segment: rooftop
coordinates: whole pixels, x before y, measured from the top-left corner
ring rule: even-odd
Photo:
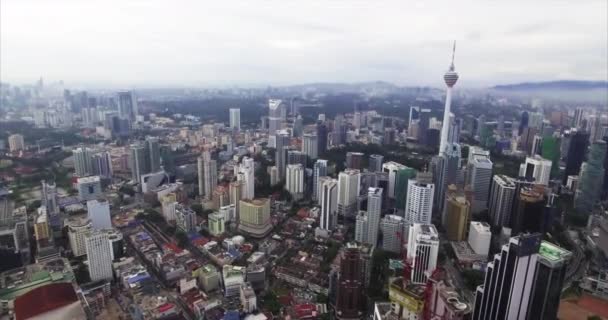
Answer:
[[[570,259],[572,255],[571,252],[557,246],[546,241],[542,241],[539,250],[539,254],[543,259],[547,260],[552,263],[563,262]]]

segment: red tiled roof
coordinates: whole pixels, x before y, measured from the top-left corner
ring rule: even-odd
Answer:
[[[78,300],[73,287],[71,283],[55,283],[36,288],[25,294],[15,299],[14,303],[15,319],[20,320],[27,319],[68,305]]]

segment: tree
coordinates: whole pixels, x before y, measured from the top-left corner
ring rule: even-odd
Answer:
[[[194,203],[196,204],[192,204],[190,208],[198,215],[196,216],[202,216],[203,212],[203,206],[199,203]]]
[[[317,294],[316,298],[316,302],[319,303],[328,303],[329,299],[327,298],[329,297],[323,294]]]
[[[282,306],[277,297],[275,293],[271,291],[268,291],[263,297],[263,308],[268,310],[269,311],[274,314],[278,314],[281,310]]]
[[[119,192],[122,193],[126,194],[132,197],[133,196],[135,195],[135,192],[132,187],[131,187],[124,185],[120,187]]]
[[[186,248],[188,245],[189,244],[189,240],[188,236],[185,232],[180,229],[178,229],[175,233],[175,237],[177,241],[178,246],[182,248]]]
[[[471,291],[475,290],[477,286],[483,284],[484,280],[485,274],[483,271],[477,270],[466,270],[462,272],[462,276],[464,280],[465,284]]]

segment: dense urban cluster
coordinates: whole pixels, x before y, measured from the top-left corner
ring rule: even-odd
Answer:
[[[0,85],[0,310],[3,319],[249,319],[477,319],[572,319],[574,315],[608,317],[608,217],[604,208],[608,194],[608,115],[599,106],[553,103],[504,95],[500,92],[479,96],[454,92],[458,77],[453,63],[444,76],[447,92],[428,88],[403,89],[380,83],[348,88],[325,88],[313,85],[289,88],[206,90],[196,92],[90,92],[65,89],[62,84],[45,85],[42,80],[31,86]],[[180,94],[209,107],[185,114],[175,110],[198,110],[180,101]],[[213,101],[221,101],[222,109],[213,109]]]

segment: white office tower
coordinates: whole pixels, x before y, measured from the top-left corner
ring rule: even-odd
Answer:
[[[412,268],[411,275],[411,282],[414,284],[426,284],[428,278],[433,272],[436,269],[439,245],[439,238],[438,233],[434,225],[430,224],[422,224],[416,223],[410,226],[408,240],[407,257],[408,261],[411,261]]]
[[[293,200],[299,200],[303,197],[304,189],[304,169],[302,164],[291,164],[287,166],[286,181],[285,187],[292,197]]]
[[[225,221],[228,222],[236,222],[237,220],[237,212],[236,208],[237,208],[235,204],[231,204],[229,205],[220,207],[219,209],[219,213],[224,216]]]
[[[486,256],[488,255],[490,246],[491,238],[492,235],[490,225],[485,222],[471,221],[469,231],[468,242],[471,247],[476,254]]]
[[[313,177],[312,196],[313,200],[319,203],[320,196],[319,195],[319,188],[320,186],[319,181],[321,177],[327,176],[327,160],[318,159],[315,163],[313,169]]]
[[[279,99],[269,99],[268,103],[269,105],[269,113],[268,120],[269,130],[269,134],[275,134],[276,131],[282,129],[282,123],[286,116],[286,108],[284,103]]]
[[[198,180],[199,196],[203,197],[205,195],[204,182],[204,166],[203,168],[204,162],[204,158],[200,155],[197,159],[197,170]]]
[[[186,233],[189,233],[195,231],[197,226],[196,221],[197,223],[196,213],[190,208],[181,204],[176,204],[175,209],[175,214],[176,226]]]
[[[513,202],[515,201],[516,191],[516,180],[505,175],[494,175],[489,200],[489,212],[490,220],[493,226],[498,227],[509,226],[510,222]]]
[[[97,153],[92,156],[92,170],[93,174],[97,175],[104,179],[112,179],[113,173],[112,162],[110,153],[107,151],[102,151]]]
[[[167,222],[174,222],[176,219],[176,207],[178,203],[178,202],[174,201],[174,196],[172,200],[171,198],[163,199],[161,202],[162,212],[163,216]]]
[[[389,179],[388,188],[388,195],[387,193],[388,198],[393,199],[395,198],[395,193],[396,173],[399,171],[407,168],[406,166],[396,162],[390,161],[391,162],[387,162],[382,165],[383,172],[389,173],[388,174]]]
[[[316,134],[312,134],[308,133],[310,134],[304,134],[303,136],[302,147],[302,152],[306,154],[308,158],[314,160],[318,158],[318,138]]]
[[[92,174],[91,165],[91,157],[90,150],[85,147],[81,147],[73,150],[73,154],[75,171],[75,175],[79,177],[84,177],[88,176]]]
[[[24,150],[25,148],[24,136],[20,134],[13,134],[8,137],[8,141],[9,147],[10,152],[16,152],[14,151]]]
[[[237,179],[242,182],[241,199],[245,199],[250,200],[255,198],[255,166],[254,159],[249,157],[244,157],[239,168],[239,174],[237,175]]]
[[[269,166],[267,169],[268,173],[270,177],[270,182],[271,186],[275,186],[276,185],[280,182],[279,171],[277,166]]]
[[[359,243],[368,243],[368,233],[369,226],[368,213],[365,211],[361,210],[357,215],[355,221],[356,221],[355,230],[355,241]]]
[[[213,191],[217,184],[217,175],[218,171],[217,166],[217,162],[218,161],[214,160],[203,161],[204,190],[204,195],[206,199],[211,199]]]
[[[90,277],[91,281],[106,280],[111,280],[113,276],[112,267],[112,250],[108,236],[108,233],[103,231],[94,231],[86,237],[85,242]]]
[[[59,206],[57,202],[57,197],[56,184],[46,183],[46,181],[42,179],[41,184],[41,206],[46,207],[47,213],[51,216],[58,214],[60,210]]]
[[[229,111],[230,124],[230,128],[233,129],[240,130],[241,121],[240,118],[240,109],[238,108],[230,108]]]
[[[382,198],[383,188],[369,188],[368,191],[367,216],[368,220],[367,241],[363,242],[377,247],[378,237],[378,233],[380,225],[380,220],[382,204]]]
[[[79,257],[87,254],[86,243],[86,238],[92,230],[92,226],[90,220],[81,216],[67,218],[65,224],[68,229],[68,237],[71,250],[74,257]]]
[[[241,284],[240,291],[240,299],[243,310],[246,313],[251,313],[257,310],[257,300],[256,295],[254,290],[249,282],[244,282],[246,283]]]
[[[447,148],[450,125],[451,105],[452,88],[456,83],[458,79],[458,75],[455,71],[454,62],[455,47],[455,43],[454,43],[452,59],[451,64],[448,71],[444,74],[444,80],[447,86],[445,107],[444,108],[444,114],[442,126],[439,153],[445,152]]]
[[[339,174],[338,179],[338,214],[345,216],[351,216],[355,214],[357,206],[357,199],[359,194],[360,182],[360,171],[356,169],[347,169]]]
[[[380,222],[380,229],[383,235],[382,240],[382,248],[383,250],[395,253],[401,253],[402,245],[402,237],[405,237],[406,233],[406,223],[404,218],[400,216],[396,215],[385,215]]]
[[[473,161],[468,164],[468,174],[467,185],[470,186],[473,193],[472,197],[471,210],[472,213],[479,213],[487,208],[488,199],[492,177],[493,164],[488,157],[478,155],[473,157]]]
[[[474,146],[470,146],[469,148],[469,152],[467,160],[467,163],[469,163],[473,162],[474,157],[477,156],[484,156],[489,158],[490,156],[490,152],[480,147]]]
[[[336,227],[337,221],[337,217],[338,211],[337,212],[338,191],[338,181],[329,177],[325,177],[319,180],[321,184],[320,199],[321,208],[320,219],[320,228],[324,230],[332,230]]]
[[[410,179],[408,182],[406,203],[405,210],[405,218],[408,225],[415,223],[422,224],[431,224],[433,204],[434,188],[434,184],[418,179]]]
[[[240,292],[241,285],[245,282],[245,278],[246,268],[241,266],[224,265],[222,271],[222,282],[224,289],[224,293],[225,297],[239,296]]]
[[[91,176],[89,177],[77,178],[77,188],[80,201],[85,201],[98,199],[103,195],[102,190],[100,179],[98,176]]]
[[[524,177],[526,181],[533,181],[538,184],[547,185],[549,184],[552,162],[549,160],[545,159],[538,155],[531,157],[526,157],[525,162],[520,165],[519,174],[520,177]]]
[[[107,229],[112,228],[112,225],[110,211],[110,205],[108,201],[104,200],[93,200],[91,201],[87,201],[87,216],[91,221],[93,229]]]

